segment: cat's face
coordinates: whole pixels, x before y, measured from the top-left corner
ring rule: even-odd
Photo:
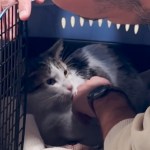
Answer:
[[[69,70],[68,70],[66,65],[60,61],[49,59],[45,60],[44,59],[41,63],[40,61],[39,67],[33,75],[31,76],[33,81],[32,83],[34,84],[33,91],[40,91],[45,90],[45,91],[49,90],[49,93],[53,94],[52,95],[52,96],[60,94],[61,95],[72,95],[73,87],[74,86],[70,83],[69,78],[70,75]]]
[[[32,72],[29,77],[29,81],[30,85],[29,87],[30,91],[30,99],[36,99],[39,104],[43,105],[47,104],[47,106],[53,108],[56,104],[58,109],[58,106],[60,104],[66,105],[71,104],[72,100],[72,96],[77,92],[77,88],[83,81],[83,79],[76,74],[76,71],[70,70],[69,69],[66,64],[62,62],[59,56],[60,51],[58,47],[55,46],[59,43],[59,48],[61,43],[57,42],[49,51],[41,56],[33,62],[34,67],[33,68]],[[53,51],[54,47],[56,49]]]

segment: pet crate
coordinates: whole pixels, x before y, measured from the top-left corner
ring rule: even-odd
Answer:
[[[29,47],[28,51],[30,57],[35,57],[35,55],[49,48],[56,39],[61,38],[65,39],[65,45],[70,51],[74,51],[77,47],[83,46],[89,43],[102,42],[114,45],[121,45],[124,51],[133,61],[135,65],[141,72],[149,69],[150,60],[149,59],[150,53],[149,49],[150,43],[150,30],[148,25],[143,25],[141,26],[137,25],[133,26],[125,25],[126,26],[112,24],[106,20],[99,20],[95,21],[91,20],[86,20],[72,13],[62,10],[54,5],[50,0],[46,0],[44,4],[41,5],[33,4],[32,14],[28,22],[29,43]],[[23,94],[24,88],[21,83],[25,72],[26,51],[23,49],[25,48],[23,38],[24,29],[23,23],[19,21],[18,17],[17,8],[17,4],[5,9],[0,15],[0,150],[22,150],[23,146],[25,126],[25,112],[26,94]],[[142,56],[142,62],[139,60]]]
[[[23,32],[22,28],[23,24],[19,20],[17,9],[17,4],[16,4],[4,9],[0,14],[0,150],[20,150],[23,148],[23,144],[25,116],[25,99],[24,88],[22,85],[22,79],[24,75],[25,71],[25,55],[23,41]]]

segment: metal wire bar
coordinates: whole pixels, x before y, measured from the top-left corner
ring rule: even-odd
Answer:
[[[12,7],[18,3],[19,2],[14,2],[14,3],[8,6],[4,9],[2,10],[4,11],[0,12],[0,20],[3,16],[4,15],[5,15],[8,10]]]

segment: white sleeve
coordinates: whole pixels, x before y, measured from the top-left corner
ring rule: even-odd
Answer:
[[[104,150],[150,150],[150,106],[146,111],[145,113],[136,115],[135,118],[131,119],[127,119],[120,122],[112,128],[108,134],[105,139],[104,146]]]

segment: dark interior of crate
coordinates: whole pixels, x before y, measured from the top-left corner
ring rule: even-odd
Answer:
[[[96,43],[103,43],[108,45],[118,50],[126,56],[127,58],[139,72],[142,72],[147,70],[150,68],[149,63],[150,65],[150,58],[149,60],[150,54],[150,46],[143,45],[127,44],[123,44],[106,42],[88,41],[78,40],[74,40],[64,39],[64,47],[66,55],[68,55],[72,52],[78,48],[82,47],[89,44]],[[31,58],[35,57],[39,54],[51,47],[58,39],[50,38],[42,38],[38,37],[34,38],[30,37],[29,40],[29,47],[28,54],[29,58]]]

